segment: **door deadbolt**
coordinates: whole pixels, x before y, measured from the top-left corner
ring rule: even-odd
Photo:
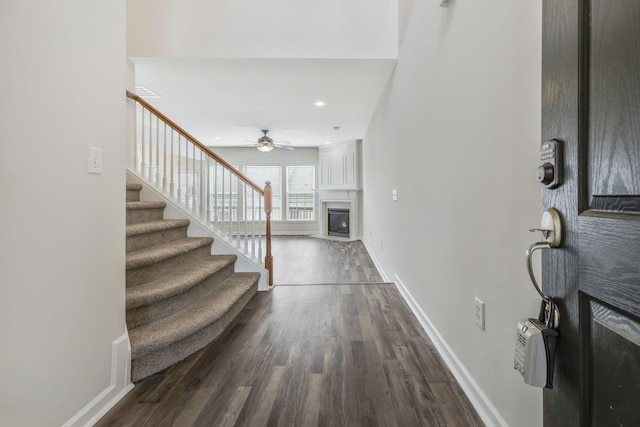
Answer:
[[[540,149],[540,164],[536,171],[536,178],[543,186],[549,189],[553,189],[562,184],[563,168],[562,145],[560,141],[555,139],[542,142]]]

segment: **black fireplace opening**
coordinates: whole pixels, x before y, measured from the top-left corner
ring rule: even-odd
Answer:
[[[349,222],[349,209],[338,209],[328,208],[328,235],[332,236],[345,237],[350,237]]]

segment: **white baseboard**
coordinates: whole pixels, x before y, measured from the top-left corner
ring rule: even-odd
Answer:
[[[112,350],[111,384],[90,402],[79,412],[62,426],[69,427],[92,426],[124,397],[135,386],[130,382],[131,356],[131,351],[128,334],[126,333],[112,342]]]
[[[384,282],[390,282],[389,278],[388,277],[382,268],[374,254],[370,249],[366,241],[363,238],[362,242],[366,249],[375,266],[380,274]]]
[[[316,230],[300,230],[296,231],[292,230],[282,230],[274,231],[272,228],[272,236],[314,236],[316,232],[314,231]]]
[[[396,273],[395,278],[395,284],[401,294],[434,344],[443,359],[478,413],[478,414],[487,427],[507,427],[509,426],[456,355],[415,300],[402,281]]]

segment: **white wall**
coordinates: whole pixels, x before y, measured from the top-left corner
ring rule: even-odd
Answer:
[[[367,131],[363,141],[364,183],[364,240],[388,277],[403,284],[469,374],[469,384],[477,383],[481,400],[486,395],[486,410],[494,411],[491,422],[521,427],[542,425],[541,391],[524,384],[512,366],[516,322],[524,317],[537,317],[539,302],[527,276],[524,260],[525,248],[538,237],[527,231],[540,223],[540,192],[533,173],[537,165],[540,130],[541,3],[506,0],[452,1],[448,9],[439,7],[440,0],[400,0],[400,44],[398,64]],[[486,303],[486,331],[474,325],[474,296]],[[396,187],[399,199],[393,203],[391,193]]]
[[[127,7],[128,54],[132,56],[246,58],[395,58],[397,51],[397,0],[326,0],[319,2],[292,0],[128,0]]]
[[[0,426],[55,426],[68,422],[96,398],[112,389],[112,343],[126,335],[124,294],[125,162],[125,0],[95,1],[3,0],[0,6],[0,52],[2,56],[0,87],[0,201],[0,359]],[[87,149],[89,145],[103,148],[104,170],[103,175],[88,175],[87,170]]]

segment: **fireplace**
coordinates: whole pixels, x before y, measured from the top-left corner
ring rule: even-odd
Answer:
[[[327,210],[328,216],[328,222],[327,220],[328,227],[327,231],[328,235],[332,236],[345,237],[350,237],[349,222],[349,213],[350,213],[349,209],[340,209],[330,208]]]
[[[336,237],[340,239],[351,240],[356,240],[361,239],[359,206],[360,198],[360,191],[353,191],[321,190],[319,195],[320,201],[320,211],[318,233],[319,231],[319,237],[330,238]],[[336,213],[344,218],[334,218]]]

